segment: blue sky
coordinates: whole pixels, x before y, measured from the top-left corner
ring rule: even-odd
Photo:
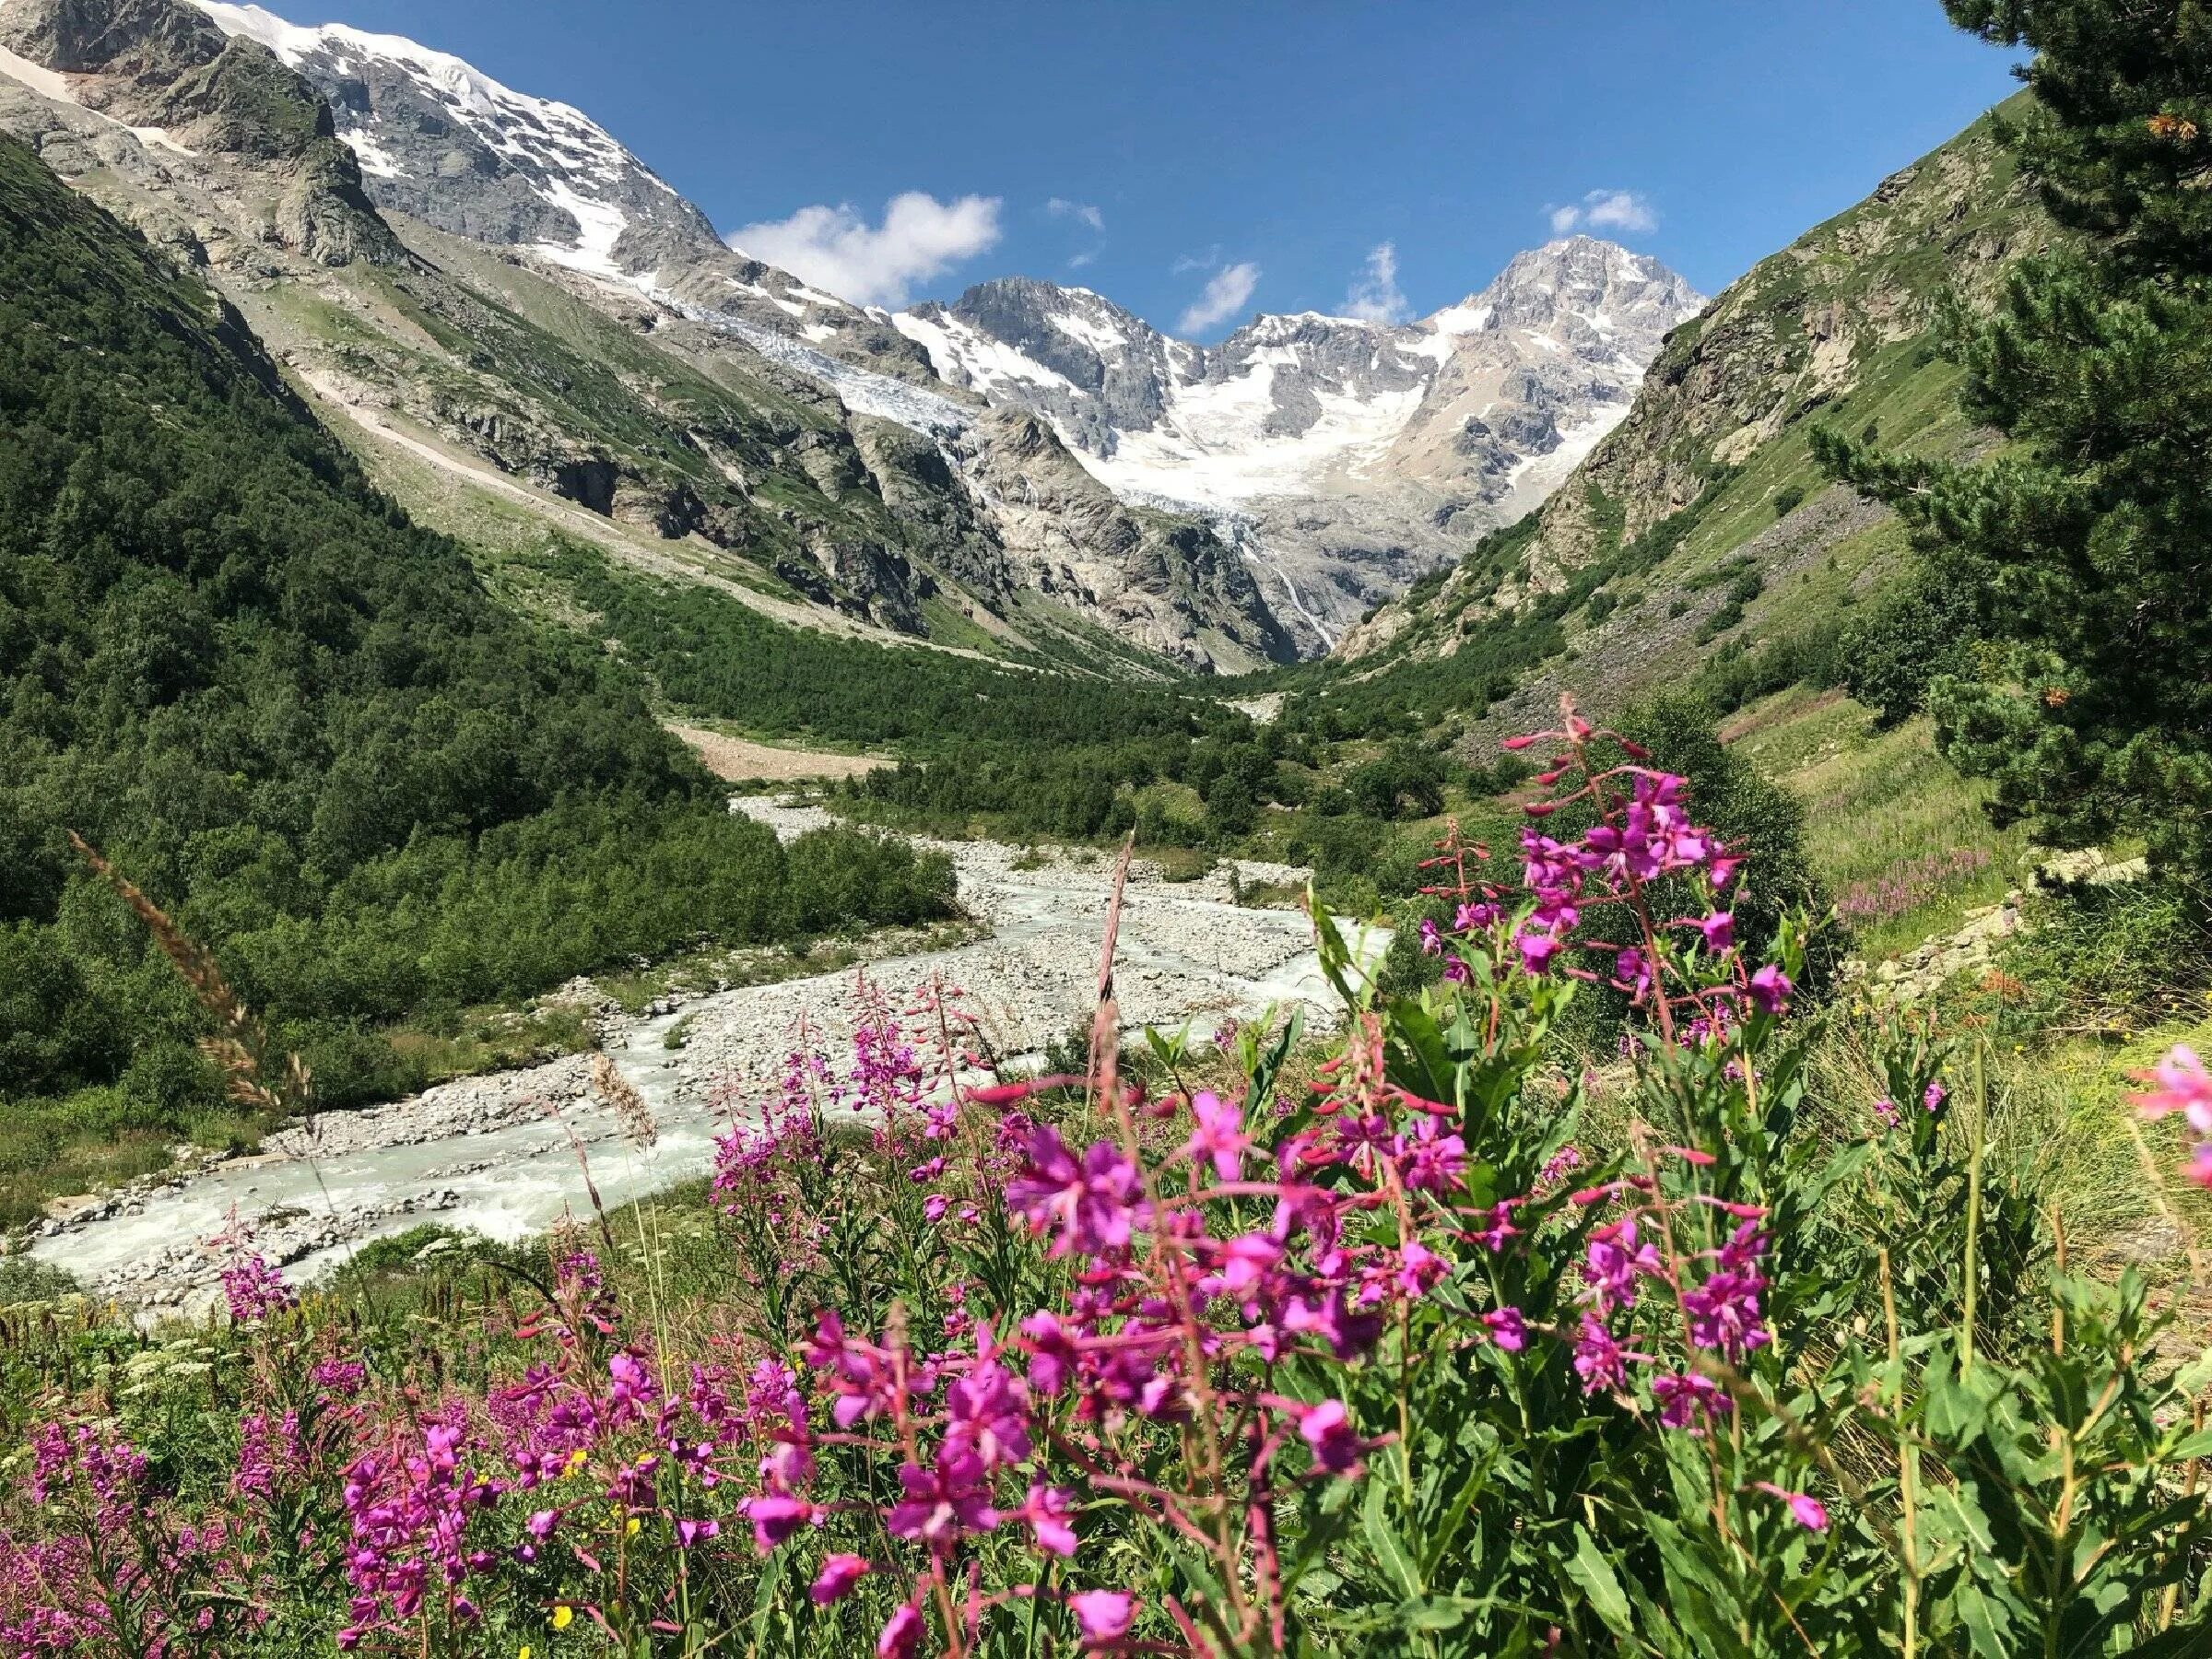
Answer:
[[[1950,29],[1936,0],[1376,0],[1358,5],[1306,0],[276,0],[294,22],[339,21],[415,36],[524,90],[572,101],[601,122],[752,250],[871,301],[947,297],[982,276],[1018,273],[1092,286],[1163,327],[1214,338],[1257,309],[1430,312],[1482,286],[1512,254],[1574,221],[1659,256],[1710,293],[1946,138],[2010,90],[2010,56]]]

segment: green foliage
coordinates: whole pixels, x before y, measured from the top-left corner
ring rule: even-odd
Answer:
[[[1930,689],[1938,679],[1973,674],[1982,629],[1981,606],[1973,589],[1924,569],[1888,592],[1870,612],[1853,619],[1844,630],[1840,653],[1842,684],[1853,698],[1874,709],[1883,725],[1893,725],[1925,709]]]
[[[1401,818],[1426,818],[1442,811],[1445,765],[1441,756],[1404,740],[1393,743],[1382,755],[1350,771],[1343,785],[1356,806],[1368,817],[1385,821]]]
[[[2212,538],[2212,417],[2198,391],[2212,370],[2212,208],[2205,194],[2212,34],[2196,5],[2122,6],[2114,0],[1953,0],[1952,16],[1990,38],[2037,49],[2028,77],[2040,102],[2005,133],[2055,217],[2098,240],[2018,267],[1992,317],[1952,319],[1958,354],[1968,369],[1965,412],[2013,440],[2001,456],[1968,465],[1906,460],[1824,432],[1818,452],[1831,471],[1896,506],[1923,535],[1937,582],[1978,595],[1981,629],[2006,648],[1997,660],[1936,678],[1928,693],[1947,753],[1965,769],[1994,778],[1999,820],[2030,819],[2040,841],[2076,847],[2141,832],[2161,865],[2212,873],[2212,649],[2203,549]]]
[[[2024,1036],[2057,1024],[2109,1023],[2129,1029],[2202,1007],[2202,993],[2212,984],[2212,917],[2201,894],[2178,882],[2151,880],[2074,884],[2038,896],[2030,902],[2030,925],[2007,942],[2001,959],[2005,972],[2018,982],[2021,990],[1997,1014],[2006,1029]]]
[[[219,1110],[220,1083],[193,1052],[205,1018],[126,910],[75,858],[63,832],[79,830],[200,938],[285,1041],[306,1052],[331,1103],[353,1103],[418,1085],[422,1075],[373,1028],[418,1010],[533,993],[574,973],[716,935],[749,943],[931,912],[949,891],[942,865],[847,836],[789,850],[724,810],[713,783],[658,726],[633,672],[584,641],[528,629],[488,598],[458,546],[411,525],[298,405],[235,314],[56,181],[21,146],[0,141],[0,1097],[21,1103],[16,1154],[34,1157],[71,1133],[184,1132]]]

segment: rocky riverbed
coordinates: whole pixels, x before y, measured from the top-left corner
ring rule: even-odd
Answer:
[[[704,1172],[715,1135],[771,1088],[802,1017],[833,1054],[849,1036],[854,974],[849,971],[665,1003],[636,1019],[602,1008],[602,1046],[652,1107],[661,1135],[650,1152],[633,1150],[589,1088],[589,1055],[455,1082],[370,1112],[329,1113],[270,1136],[262,1154],[189,1169],[164,1182],[74,1205],[45,1225],[34,1253],[77,1275],[88,1292],[137,1309],[147,1318],[198,1310],[214,1296],[220,1260],[205,1241],[242,1223],[259,1249],[298,1280],[314,1277],[360,1242],[429,1220],[512,1239],[585,1209],[582,1159],[606,1203],[615,1205]],[[934,982],[959,987],[998,1054],[1030,1053],[1082,1027],[1091,1011],[1112,861],[1083,853],[1040,853],[988,842],[930,843],[953,860],[961,904],[991,931],[977,942],[877,961],[865,971],[897,1008]],[[1211,1030],[1221,1021],[1298,1002],[1324,1025],[1336,1015],[1303,913],[1240,908],[1228,865],[1198,881],[1171,882],[1142,861],[1133,869],[1122,922],[1115,981],[1125,1024]],[[789,838],[829,820],[818,809],[742,797],[733,805]],[[1303,881],[1303,871],[1246,862],[1235,873],[1243,888]],[[1388,944],[1380,934],[1361,942],[1371,952]]]

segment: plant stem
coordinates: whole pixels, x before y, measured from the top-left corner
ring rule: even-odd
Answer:
[[[1917,1659],[1919,1567],[1916,1544],[1917,1448],[1908,1434],[1900,1433],[1900,1535],[1903,1546],[1903,1659]],[[1900,1343],[1893,1279],[1888,1249],[1879,1250],[1879,1265],[1887,1329],[1888,1355],[1895,1390],[1892,1409],[1901,1418],[1904,1388],[1900,1358]]]
[[[1969,1162],[1969,1182],[1964,1264],[1964,1280],[1959,1372],[1962,1379],[1971,1373],[1975,1356],[1975,1325],[1978,1287],[1978,1244],[1982,1203],[1982,1175],[1987,1112],[1987,1093],[1984,1046],[1977,1042],[1973,1057],[1974,1116]]]

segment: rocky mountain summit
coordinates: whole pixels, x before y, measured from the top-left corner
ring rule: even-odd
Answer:
[[[994,402],[1034,408],[1099,477],[1125,497],[1204,510],[1277,574],[1291,603],[1288,624],[1325,647],[1347,621],[1463,550],[1467,540],[1536,504],[1626,413],[1642,375],[1670,330],[1700,311],[1705,300],[1658,261],[1580,235],[1518,256],[1488,288],[1419,323],[1399,325],[1312,313],[1259,316],[1211,348],[1171,338],[1096,292],[1018,277],[981,283],[951,304],[923,304],[893,319],[946,380]]]
[[[1996,439],[1963,415],[1943,320],[1951,303],[1987,308],[2018,263],[2064,239],[1997,135],[1997,121],[2019,118],[2031,94],[2025,92],[1751,269],[1669,338],[1642,377],[1629,410],[1538,508],[1443,575],[1384,607],[1339,642],[1343,672],[1370,678],[1409,665],[1430,685],[1459,673],[1472,692],[1466,753],[1487,761],[1500,735],[1545,725],[1566,691],[1600,715],[1663,688],[1689,683],[1774,688],[1876,606],[1915,560],[1907,529],[1888,509],[1829,481],[1812,457],[1811,434],[1821,426],[1940,462],[1981,455]]]

